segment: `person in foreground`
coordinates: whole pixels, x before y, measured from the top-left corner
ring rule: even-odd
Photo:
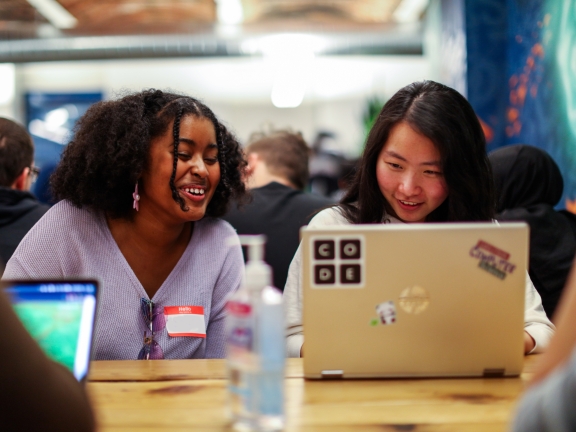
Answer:
[[[526,145],[510,145],[495,150],[488,155],[494,175],[497,197],[497,212],[496,219],[500,221],[526,221],[530,227],[530,250],[529,275],[542,299],[543,306],[549,318],[552,318],[568,276],[576,250],[576,216],[566,211],[558,211],[553,208],[562,198],[564,182],[559,168],[550,155],[539,148]]]
[[[5,347],[0,362],[0,384],[3,396],[0,406],[0,429],[13,432],[24,431],[56,431],[91,431],[95,429],[94,418],[86,395],[81,385],[65,367],[48,359],[26,330],[13,310],[8,299],[4,293],[0,291],[0,325],[3,329],[0,333],[0,344]]]
[[[576,430],[576,411],[575,407],[576,393],[576,261],[575,261],[554,317],[557,325],[557,331],[550,343],[548,350],[542,356],[537,365],[529,387],[518,405],[512,428],[515,432],[570,432]]]
[[[461,94],[446,86],[430,81],[412,83],[401,89],[385,104],[369,134],[357,173],[348,192],[341,200],[339,205],[322,211],[311,220],[309,227],[358,224],[479,221],[493,221],[495,206],[492,175],[485,148],[485,139],[479,122],[471,106]],[[301,252],[299,247],[290,266],[284,294],[286,299],[287,345],[288,356],[295,357],[302,355],[303,336],[302,331],[302,288],[300,282]],[[527,275],[526,285],[524,349],[525,353],[543,351],[553,333],[554,327],[545,314],[538,294]]]
[[[258,135],[245,149],[248,164],[247,169],[246,185],[250,190],[252,201],[241,208],[232,207],[224,217],[240,234],[265,234],[267,239],[265,247],[265,259],[273,270],[274,286],[282,290],[285,285],[289,265],[299,244],[299,231],[301,227],[308,224],[314,212],[335,202],[329,198],[304,192],[309,177],[308,162],[310,149],[300,134],[287,131],[277,131],[267,135]]]
[[[4,279],[94,276],[102,281],[93,351],[96,359],[219,358],[225,355],[224,327],[225,305],[227,294],[240,286],[243,271],[243,261],[240,245],[229,246],[228,238],[237,236],[230,224],[216,218],[225,213],[229,200],[242,195],[245,190],[242,178],[245,162],[238,142],[216,118],[207,106],[190,97],[154,90],[148,90],[115,100],[94,104],[78,122],[75,133],[51,179],[54,196],[59,200],[29,233],[7,264]],[[186,321],[194,323],[194,332],[182,334],[167,327],[166,305],[182,307]]]
[[[0,259],[2,263],[1,276],[4,263],[8,261],[22,239],[36,222],[45,214],[49,207],[40,203],[29,191],[38,171],[34,164],[34,145],[32,139],[23,126],[11,120],[0,117]]]

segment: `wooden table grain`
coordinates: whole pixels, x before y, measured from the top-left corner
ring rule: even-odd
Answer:
[[[318,381],[303,380],[302,359],[288,359],[285,384],[287,431],[444,431],[506,431],[516,402],[539,356],[528,356],[526,360],[522,376],[517,378],[427,379],[401,379]],[[164,360],[160,361],[97,361],[92,363],[87,387],[95,409],[100,431],[196,430],[215,431],[231,431],[226,414],[226,394],[225,364],[223,360]]]

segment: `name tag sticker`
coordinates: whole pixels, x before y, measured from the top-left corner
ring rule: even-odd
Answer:
[[[204,315],[204,310],[202,306],[164,306],[164,314],[166,318],[166,329],[170,337],[195,337],[206,338],[206,327]]]

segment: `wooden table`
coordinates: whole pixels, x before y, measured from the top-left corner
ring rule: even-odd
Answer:
[[[537,356],[528,356],[525,361],[524,372],[520,378],[472,379],[423,379],[312,381],[303,380],[302,359],[289,359],[287,363],[285,393],[286,395],[287,431],[464,431],[506,431],[517,399],[530,375]],[[96,361],[92,363],[88,387],[101,431],[185,430],[222,431],[231,430],[225,413],[226,397],[225,360],[163,360],[159,361]]]

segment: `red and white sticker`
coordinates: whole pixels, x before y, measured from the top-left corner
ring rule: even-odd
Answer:
[[[206,338],[206,327],[204,315],[204,310],[202,306],[164,306],[164,314],[166,318],[166,329],[170,337],[193,337]]]

